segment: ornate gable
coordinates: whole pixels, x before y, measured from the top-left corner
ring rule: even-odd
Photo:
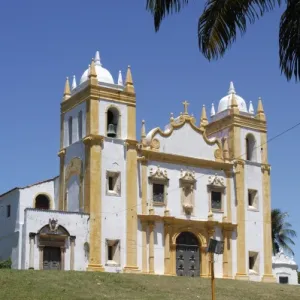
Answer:
[[[221,188],[225,188],[224,180],[221,176],[220,178],[216,173],[215,175],[209,176],[208,179],[208,185],[214,187]]]

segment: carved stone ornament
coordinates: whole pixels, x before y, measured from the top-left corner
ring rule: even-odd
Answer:
[[[154,138],[151,142],[151,147],[152,149],[157,150],[160,148],[160,141],[158,139]]]
[[[191,171],[187,170],[184,174],[182,169],[181,172],[180,185],[182,190],[181,195],[182,208],[186,214],[191,215],[193,211],[194,205],[194,192],[196,180],[195,177],[195,173]]]
[[[195,183],[196,181],[195,177],[195,173],[194,171],[190,171],[188,170],[184,173],[182,169],[181,172],[181,176],[180,181],[188,183]]]
[[[77,157],[74,157],[69,163],[66,169],[66,176],[65,174],[66,182],[73,174],[75,175],[79,175],[79,177],[81,173],[82,163],[81,159]]]
[[[224,180],[221,176],[220,178],[216,173],[215,175],[211,176],[208,177],[208,181],[209,185],[213,186],[218,187],[224,188],[225,187]]]
[[[153,170],[153,168],[150,169],[150,176],[148,176],[152,179],[163,180],[168,180],[167,172],[165,169],[164,171],[160,169],[160,168],[159,164],[155,173]]]
[[[49,219],[49,226],[50,232],[56,232],[58,228],[59,224],[58,226],[58,220],[56,219]]]

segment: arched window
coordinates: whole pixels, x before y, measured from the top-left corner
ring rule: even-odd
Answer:
[[[107,136],[110,137],[115,138],[120,136],[119,131],[119,112],[117,108],[113,107],[112,107],[108,109],[107,114]]]
[[[68,133],[69,137],[68,135],[69,141],[69,145],[71,145],[73,140],[72,135],[73,133],[72,128],[72,124],[73,122],[72,117],[69,117],[68,122]]]
[[[82,124],[83,126],[82,121],[82,111],[80,111],[78,115],[78,139],[81,140],[82,138]]]
[[[248,134],[246,138],[246,160],[252,161],[256,161],[256,141],[253,135],[252,134]]]
[[[42,194],[40,195],[38,195],[35,199],[35,208],[39,209],[48,210],[50,209],[50,200],[47,195]]]

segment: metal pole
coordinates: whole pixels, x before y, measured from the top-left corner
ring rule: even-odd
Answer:
[[[214,268],[214,254],[215,253],[211,252],[211,286],[212,300],[213,300],[217,299],[215,297],[215,283]]]

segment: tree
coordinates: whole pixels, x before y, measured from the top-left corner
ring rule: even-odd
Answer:
[[[294,255],[294,253],[290,247],[290,245],[295,245],[294,241],[291,239],[297,236],[295,231],[291,228],[291,224],[286,221],[286,217],[288,217],[288,213],[284,213],[279,209],[273,209],[271,213],[272,227],[272,235],[273,249],[273,253],[274,255],[279,252],[280,248],[281,248],[291,254]]]
[[[281,17],[279,27],[279,57],[281,73],[285,75],[288,81],[294,77],[297,82],[300,78],[300,0],[206,0],[203,13],[200,15],[198,23],[198,41],[200,52],[209,60],[215,60],[223,56],[226,52],[236,40],[239,31],[241,35],[245,34],[248,24],[252,24],[266,13],[282,5],[286,5],[286,8]],[[158,31],[162,21],[166,15],[180,12],[182,8],[190,2],[189,0],[147,0],[146,9],[153,14],[155,30]]]

